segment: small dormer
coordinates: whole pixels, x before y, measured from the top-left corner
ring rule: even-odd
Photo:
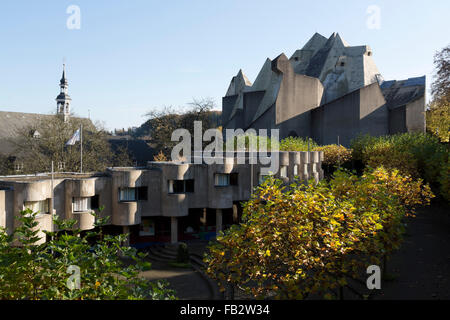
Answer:
[[[340,56],[337,60],[336,64],[336,68],[345,68],[347,65],[347,56]]]

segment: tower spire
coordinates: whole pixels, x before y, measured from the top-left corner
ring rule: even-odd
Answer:
[[[63,68],[62,77],[60,81],[60,92],[56,99],[57,105],[57,115],[59,115],[63,117],[65,122],[69,121],[71,99],[69,95],[68,94],[68,82],[66,76],[66,66],[64,62],[63,64]]]
[[[62,77],[60,81],[61,84],[67,84],[66,75],[65,63],[63,63],[63,70]]]

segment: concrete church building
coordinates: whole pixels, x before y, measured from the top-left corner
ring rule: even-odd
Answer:
[[[290,136],[310,137],[321,145],[337,143],[338,135],[341,144],[348,146],[351,140],[360,134],[383,135],[404,132],[425,132],[425,76],[401,81],[384,81],[374,62],[372,49],[368,46],[350,46],[337,33],[333,33],[328,39],[317,33],[289,58],[283,53],[273,60],[267,58],[253,84],[241,70],[232,79],[222,103],[222,120],[223,128],[236,129],[280,129],[280,139]]]

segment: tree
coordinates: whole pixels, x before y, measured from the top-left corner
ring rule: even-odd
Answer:
[[[201,121],[203,132],[208,129],[217,127],[218,121],[217,114],[212,111],[215,107],[214,101],[210,98],[205,98],[201,99],[194,99],[188,104],[187,108],[179,108],[180,111],[175,110],[175,108],[170,106],[148,112],[146,116],[150,119],[137,130],[137,134],[150,136],[152,146],[159,152],[163,152],[166,157],[170,157],[170,152],[177,142],[171,141],[172,132],[179,128],[187,129],[193,137],[194,131],[194,121]]]
[[[349,279],[356,279],[361,271],[373,264],[380,265],[385,257],[400,246],[403,229],[402,217],[412,212],[415,205],[429,203],[429,199],[433,196],[428,186],[423,186],[421,181],[414,181],[410,178],[400,176],[396,170],[390,171],[380,168],[372,172],[366,172],[361,178],[338,170],[330,182],[324,181],[319,183],[283,185],[281,181],[270,178],[257,188],[251,198],[244,206],[243,222],[239,225],[235,225],[217,237],[217,242],[211,244],[205,259],[208,274],[218,281],[223,291],[227,283],[232,284],[257,298],[305,299],[312,294],[321,294],[330,299],[339,287],[349,286]]]
[[[429,110],[427,112],[427,130],[440,138],[442,142],[449,142],[450,136],[450,45],[435,54],[434,63],[436,70],[434,78],[435,79],[431,87],[433,98],[429,106]]]
[[[125,146],[119,145],[113,153],[113,158],[112,165],[115,167],[124,167],[131,166],[134,164],[133,163],[130,157],[127,149]]]
[[[95,299],[174,299],[173,292],[167,289],[163,282],[150,282],[140,277],[139,272],[149,268],[150,264],[144,261],[145,254],[137,253],[135,249],[121,246],[125,239],[125,235],[113,236],[103,234],[102,229],[107,220],[96,215],[96,230],[82,234],[79,229],[74,228],[76,221],[55,219],[55,223],[59,232],[45,232],[51,240],[39,245],[35,245],[39,238],[36,217],[37,213],[28,209],[19,213],[20,226],[14,230],[13,234],[7,235],[4,229],[0,229],[0,299],[22,299],[31,300],[74,299],[78,300]],[[133,263],[126,263],[124,257]],[[79,280],[75,272],[79,271]]]
[[[95,125],[89,120],[80,118],[71,117],[69,122],[64,122],[62,118],[57,116],[46,117],[31,126],[27,126],[18,132],[18,137],[12,141],[16,148],[15,154],[19,154],[24,164],[24,169],[25,173],[49,172],[51,168],[51,161],[53,161],[55,166],[55,170],[75,172],[79,172],[81,164],[80,153],[80,142],[75,143],[73,146],[66,146],[66,143],[80,126],[83,123],[83,171],[103,171],[115,161],[127,162],[126,156],[121,155],[120,159],[115,159],[110,146],[107,140],[107,132],[101,128],[99,124]],[[34,135],[37,131],[39,135]]]

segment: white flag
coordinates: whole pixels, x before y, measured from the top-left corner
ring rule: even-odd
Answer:
[[[80,129],[77,129],[77,130],[69,140],[67,141],[66,146],[69,145],[73,145],[78,141],[80,141]]]

